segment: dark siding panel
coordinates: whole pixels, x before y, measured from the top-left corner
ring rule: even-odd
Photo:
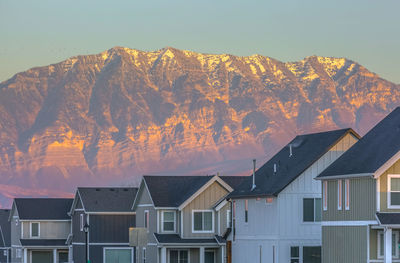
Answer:
[[[83,245],[73,245],[73,259],[74,263],[85,263],[85,246]]]
[[[129,243],[129,228],[135,226],[135,215],[90,215],[90,243],[110,243],[114,242],[123,243]]]
[[[84,213],[79,211],[78,211],[76,212],[75,212],[72,218],[72,224],[73,238],[73,242],[78,242],[80,243],[85,242],[85,235],[83,231],[80,231],[80,214]]]

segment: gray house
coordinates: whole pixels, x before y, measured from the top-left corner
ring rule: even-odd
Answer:
[[[0,263],[6,263],[10,262],[11,244],[11,226],[9,220],[10,209],[0,209]]]
[[[257,170],[254,174],[254,184],[252,176],[247,179],[229,195],[233,206],[233,230],[229,238],[232,242],[232,263],[239,263],[283,263],[287,262],[302,263],[316,263],[321,262],[321,184],[313,179],[358,141],[359,136],[351,129],[344,129],[297,136]]]
[[[134,262],[134,249],[129,246],[129,228],[135,226],[135,212],[131,210],[132,205],[137,193],[137,188],[127,187],[111,187],[106,188],[78,188],[70,211],[70,215],[72,219],[71,234],[68,241],[72,256],[69,260],[75,263],[85,263],[85,237],[84,226],[86,222],[89,226],[88,239],[89,248],[88,253],[90,261],[96,263],[129,263]]]
[[[9,218],[11,229],[11,262],[30,263],[61,263],[68,262],[69,249],[66,243],[67,238],[70,232],[71,222],[68,212],[71,206],[73,199],[46,198],[16,198],[13,203]]]
[[[400,262],[400,255],[399,251],[400,239],[400,108],[397,108],[380,122],[353,146],[317,177],[322,183],[323,202],[322,223],[322,263],[351,263],[366,262],[383,263]]]
[[[144,176],[132,209],[136,212],[136,224],[138,228],[147,229],[147,243],[142,247],[138,247],[137,262],[166,263],[220,263],[225,262],[226,254],[226,238],[230,231],[231,219],[230,205],[224,198],[242,181],[244,177],[214,176]],[[131,235],[135,233],[133,228]]]

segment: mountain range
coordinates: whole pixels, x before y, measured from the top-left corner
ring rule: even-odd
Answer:
[[[400,85],[385,80],[356,62],[343,58],[311,56],[297,62],[282,62],[272,58],[259,55],[242,57],[226,54],[204,54],[167,47],[158,51],[148,52],[120,47],[116,47],[98,54],[73,57],[59,63],[30,69],[15,75],[10,79],[0,83],[0,189],[8,189],[0,193],[0,201],[3,206],[8,206],[13,195],[23,196],[38,195],[66,196],[78,185],[137,185],[142,174],[247,174],[251,169],[250,159],[257,158],[258,166],[297,134],[351,127],[362,135],[400,103]]]

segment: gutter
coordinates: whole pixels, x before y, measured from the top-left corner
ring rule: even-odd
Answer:
[[[369,177],[374,178],[374,173],[360,173],[356,174],[351,174],[341,175],[323,176],[319,176],[313,179],[316,180],[328,180],[333,179],[331,180],[338,179],[354,178],[365,177]]]

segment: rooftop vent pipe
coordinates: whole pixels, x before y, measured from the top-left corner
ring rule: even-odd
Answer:
[[[274,168],[273,166],[274,174],[276,174],[277,170],[277,165],[278,164],[274,163]]]
[[[256,162],[256,159],[253,159],[253,169],[252,182],[252,186],[251,191],[252,191],[256,188],[255,179]]]
[[[289,157],[292,157],[293,154],[292,149],[292,144],[290,144],[289,147]]]

